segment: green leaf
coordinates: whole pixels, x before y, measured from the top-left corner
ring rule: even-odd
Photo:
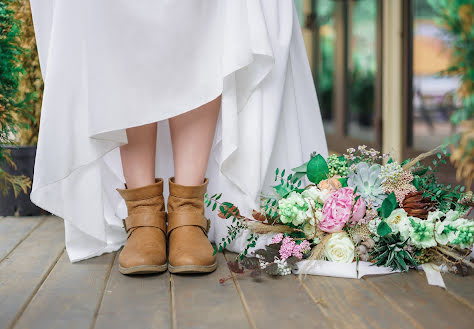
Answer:
[[[297,173],[301,173],[305,174],[307,172],[307,168],[308,162],[305,162],[305,163],[297,167],[292,169],[292,171],[296,172]]]
[[[213,207],[212,208],[213,212],[216,208],[217,206],[217,203],[214,203]]]
[[[291,191],[292,190],[285,185],[287,184],[281,184],[273,186],[272,186],[276,192],[277,193],[279,194],[281,198],[283,198],[287,196]]]
[[[392,230],[388,224],[384,221],[381,221],[377,228],[377,234],[382,237],[383,237],[391,233],[392,231]]]
[[[418,170],[417,170],[413,172],[413,175],[423,176],[428,170],[428,168],[423,168]]]
[[[307,176],[310,181],[315,184],[317,184],[321,181],[327,178],[327,177],[329,173],[329,169],[325,159],[319,154],[309,160],[307,167]]]
[[[421,181],[420,177],[416,176],[415,176],[412,182],[412,183],[415,187],[418,191],[419,190]]]
[[[341,178],[337,179],[341,182],[342,187],[347,187],[348,185],[347,181],[349,180],[345,177],[346,178]]]
[[[394,193],[392,193],[386,198],[385,198],[380,208],[379,207],[381,217],[384,219],[388,217],[389,217],[393,210],[397,208],[398,204]]]

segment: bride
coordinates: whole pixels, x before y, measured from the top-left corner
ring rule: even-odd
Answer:
[[[67,252],[71,261],[75,262],[123,248],[119,256],[119,270],[125,274],[159,272],[167,270],[176,273],[212,272],[216,267],[216,259],[210,242],[219,241],[227,234],[228,220],[219,218],[204,206],[204,194],[224,193],[222,198],[237,204],[242,214],[259,207],[259,194],[272,185],[276,167],[292,168],[307,160],[313,150],[326,157],[327,149],[317,99],[293,0],[197,0],[193,1],[117,0],[30,0],[45,87],[40,130],[31,200],[37,205],[64,219]],[[245,245],[248,233],[244,233],[226,248],[239,252]]]

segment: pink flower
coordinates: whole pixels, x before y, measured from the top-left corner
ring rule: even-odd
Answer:
[[[296,244],[290,237],[286,237],[282,240],[282,244],[280,248],[279,252],[281,259],[286,259],[293,255],[293,250]]]
[[[354,193],[354,189],[349,187],[344,187],[332,193],[328,201],[324,205],[322,210],[323,216],[319,224],[319,228],[323,231],[330,233],[340,232],[346,223],[351,219],[352,222],[359,222],[365,213],[365,201],[359,198],[354,207],[354,214],[352,214],[352,208],[355,196]]]
[[[272,238],[271,243],[280,243],[282,241],[283,237],[283,233],[279,233],[277,234]]]
[[[307,240],[303,240],[300,244],[294,246],[293,251],[293,256],[294,256],[301,260],[303,257],[303,252],[311,250],[310,249],[310,244]]]
[[[286,237],[282,239],[282,244],[279,251],[280,257],[282,259],[287,259],[292,256],[296,256],[299,260],[303,258],[303,252],[310,250],[310,244],[307,240],[303,240],[300,244],[296,244],[296,242],[290,237]]]
[[[353,208],[352,216],[350,220],[353,223],[357,223],[362,220],[366,212],[366,202],[361,198],[363,197],[359,197]],[[356,196],[358,195],[357,193]]]

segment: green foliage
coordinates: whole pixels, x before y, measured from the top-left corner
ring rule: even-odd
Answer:
[[[474,34],[473,17],[474,13],[472,0],[428,0],[437,18],[438,25],[446,31],[449,36],[449,47],[451,51],[452,62],[450,67],[440,73],[440,75],[453,76],[461,77],[461,85],[456,94],[458,100],[456,101],[462,105],[451,115],[451,123],[460,127],[446,142],[453,145],[454,150],[451,159],[455,164],[458,170],[457,173],[458,177],[463,177],[469,185],[474,178],[474,142],[472,139],[472,135],[474,128],[474,95],[473,91],[474,71]]]
[[[21,77],[24,71],[22,67],[19,59],[24,51],[20,44],[20,22],[14,17],[14,13],[9,6],[13,3],[13,0],[2,0],[0,3],[0,144],[14,144],[12,138],[19,128],[27,127],[27,125],[17,120],[18,116],[27,115],[27,102],[29,99],[19,97],[19,85]],[[9,174],[5,170],[5,166],[15,167],[9,155],[9,151],[0,146],[0,168],[4,168],[0,172],[0,190],[4,195],[12,187],[16,196],[19,191],[25,191],[30,186],[31,182],[24,176],[15,177]]]
[[[418,266],[416,261],[409,252],[405,249],[408,239],[404,241],[400,241],[400,234],[396,233],[398,234],[393,235],[389,235],[385,237],[381,237],[377,244],[376,248],[370,253],[371,259],[376,262],[372,265],[387,267],[391,267],[393,271],[394,270],[404,271],[408,271],[409,267],[414,267]]]
[[[391,233],[392,233],[392,229],[390,227],[385,221],[381,221],[377,228],[377,234],[382,237],[386,236]]]
[[[341,187],[347,187],[348,185],[348,179],[345,177],[338,179],[341,183]]]
[[[391,193],[386,197],[382,203],[382,205],[378,208],[378,212],[382,220],[379,224],[377,228],[377,234],[382,237],[384,237],[392,233],[392,229],[390,227],[385,221],[384,219],[388,218],[394,210],[398,207],[398,203],[396,199],[395,193]]]
[[[251,233],[249,238],[247,240],[248,243],[247,244],[243,251],[237,257],[241,259],[239,260],[243,260],[246,255],[248,254],[248,250],[251,248],[256,246],[256,242],[258,239],[258,235],[259,234]]]
[[[469,206],[457,203],[465,196],[465,186],[459,185],[453,187],[452,184],[444,184],[439,182],[436,176],[439,166],[447,163],[446,160],[450,155],[445,146],[440,152],[436,153],[435,157],[429,165],[424,165],[418,162],[412,172],[414,176],[413,184],[418,190],[423,191],[423,197],[429,198],[431,201],[436,203],[439,210],[446,212],[451,209],[465,212]]]
[[[36,145],[39,132],[39,126],[41,110],[43,89],[43,84],[39,61],[34,29],[29,0],[16,0],[10,5],[11,9],[15,12],[15,16],[21,24],[21,32],[20,45],[22,49],[19,59],[23,69],[19,83],[19,91],[18,95],[19,99],[23,99],[25,107],[29,110],[17,115],[17,119],[21,122],[21,126],[18,130],[15,136],[15,140],[21,145]]]
[[[327,178],[329,174],[329,168],[327,164],[325,159],[319,154],[317,154],[317,155],[311,158],[308,163],[307,168],[307,176],[309,180],[310,181],[315,184],[317,184],[321,181]]]
[[[277,194],[282,198],[285,198],[290,192],[294,191],[301,192],[302,190],[300,187],[302,183],[300,179],[302,176],[294,173],[290,173],[285,177],[286,169],[280,172],[278,167],[275,171],[275,181],[280,180],[280,184],[272,186]],[[269,214],[274,217],[275,214]],[[274,206],[276,205],[276,201],[273,205]],[[267,207],[265,210],[269,209]]]
[[[398,207],[398,203],[396,199],[395,193],[391,193],[386,197],[382,203],[381,207],[378,209],[380,216],[384,219],[390,216],[391,213]]]
[[[206,207],[211,207],[212,211],[219,209],[219,216],[227,219],[232,217],[232,224],[227,226],[228,231],[226,236],[214,247],[214,255],[219,251],[223,251],[237,236],[246,226],[241,220],[241,216],[239,212],[238,208],[229,202],[219,202],[218,200],[222,197],[222,193],[218,194],[213,194],[210,198],[207,192],[204,197],[204,203]]]

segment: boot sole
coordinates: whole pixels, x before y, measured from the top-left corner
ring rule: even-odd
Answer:
[[[131,267],[125,268],[127,267],[121,267],[119,264],[119,272],[126,275],[133,274],[144,274],[159,273],[163,272],[167,270],[167,264],[162,264],[164,265],[142,265]]]
[[[174,273],[190,273],[188,274],[195,273],[209,273],[215,271],[217,267],[217,262],[213,264],[205,266],[199,265],[191,265],[173,266],[170,264],[168,264],[168,268],[169,272]]]

